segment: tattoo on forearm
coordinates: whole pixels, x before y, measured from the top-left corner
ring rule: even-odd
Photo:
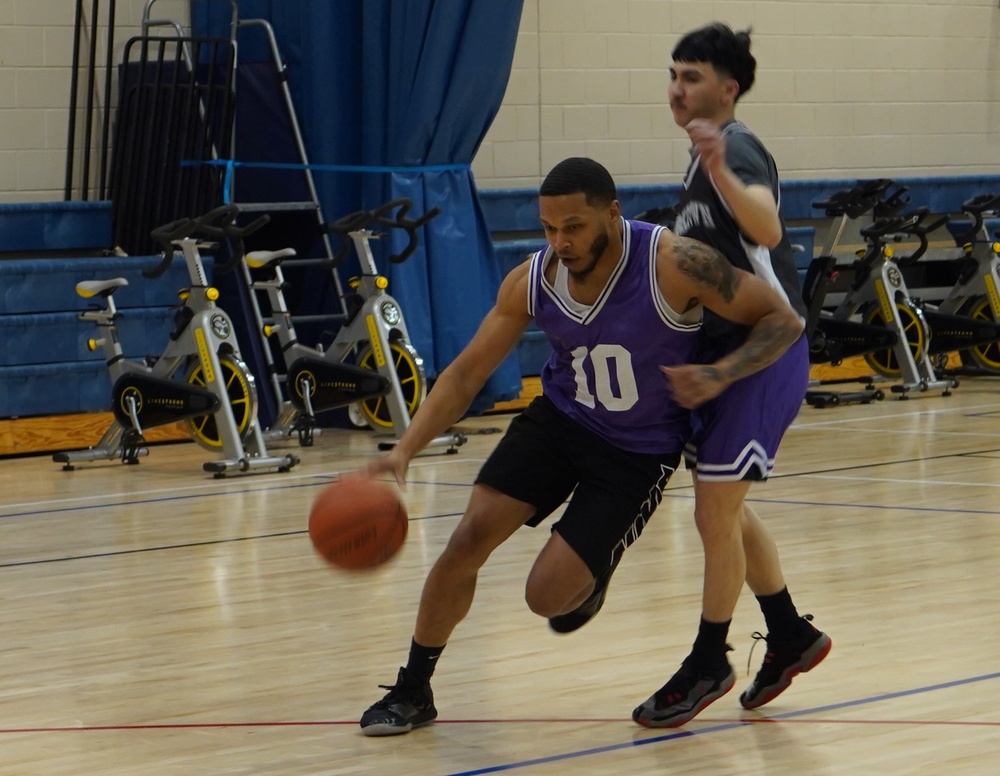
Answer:
[[[702,365],[700,369],[702,374],[705,378],[714,382],[721,382],[722,376],[719,369],[713,365]]]
[[[677,266],[685,274],[697,282],[711,287],[717,290],[727,302],[732,301],[739,284],[739,275],[733,271],[733,267],[721,252],[695,240],[678,236],[675,240],[674,248],[677,259]]]
[[[788,325],[765,316],[754,326],[743,345],[730,354],[730,362],[724,370],[730,380],[737,380],[754,373],[774,362],[801,333],[801,326]]]

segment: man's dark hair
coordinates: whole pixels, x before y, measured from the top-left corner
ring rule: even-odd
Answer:
[[[589,206],[602,206],[609,205],[617,199],[616,185],[608,170],[592,159],[580,157],[571,157],[560,162],[548,173],[539,190],[539,196],[556,196],[583,193]]]
[[[739,89],[736,100],[749,91],[755,80],[756,61],[750,52],[750,29],[735,33],[727,24],[717,22],[688,33],[678,42],[672,53],[673,60],[679,62],[708,62],[718,72],[737,81]]]

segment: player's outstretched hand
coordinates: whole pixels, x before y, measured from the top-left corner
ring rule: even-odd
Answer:
[[[387,453],[371,460],[366,467],[367,474],[373,477],[387,473],[392,474],[401,489],[406,490],[406,476],[410,458],[396,447]]]

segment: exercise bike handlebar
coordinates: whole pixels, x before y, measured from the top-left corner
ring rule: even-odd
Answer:
[[[906,222],[908,219],[898,216],[893,216],[879,219],[867,226],[860,229],[860,234],[870,243],[877,243],[880,245],[886,241],[884,238],[889,235],[900,234],[904,231]]]
[[[242,242],[245,237],[257,231],[270,221],[270,217],[265,214],[243,227],[236,226],[235,221],[240,211],[236,205],[225,205],[216,208],[197,218],[182,218],[156,228],[151,231],[151,238],[161,246],[163,258],[157,266],[141,272],[146,278],[156,278],[162,275],[172,263],[174,243],[195,235],[222,240],[231,239],[236,241],[233,257],[227,262],[216,264],[215,269],[217,273],[224,273],[232,270],[242,258],[244,252]]]
[[[919,208],[914,217],[904,222],[903,234],[916,236],[919,242],[918,246],[908,254],[894,256],[898,266],[909,266],[917,262],[926,252],[928,248],[928,236],[949,221],[949,215],[940,215],[929,222],[925,222],[928,212],[926,208]]]
[[[917,247],[911,253],[895,255],[894,260],[898,266],[908,266],[913,264],[923,256],[928,247],[928,235],[945,224],[950,218],[946,215],[942,215],[927,223],[923,222],[929,212],[926,207],[922,207],[907,216],[893,216],[880,219],[859,231],[869,244],[868,249],[858,263],[862,265],[868,264],[881,255],[882,247],[891,234],[893,241],[899,242],[906,236],[916,236],[919,242]]]
[[[440,208],[436,207],[415,218],[408,218],[407,214],[412,206],[412,199],[400,198],[385,203],[370,211],[357,211],[330,222],[326,227],[327,231],[339,235],[343,244],[331,261],[331,266],[336,267],[345,259],[351,244],[348,238],[351,233],[375,226],[391,229],[402,229],[408,234],[408,242],[402,251],[388,256],[390,263],[401,263],[412,255],[418,244],[417,229],[431,220],[442,212]],[[387,215],[396,211],[392,219]]]
[[[981,215],[985,212],[996,210],[1000,205],[1000,195],[996,194],[982,194],[969,199],[965,201],[961,204],[961,210],[972,215]]]
[[[971,224],[967,230],[955,236],[955,241],[960,246],[976,242],[979,234],[984,224],[984,213],[995,211],[1000,207],[1000,195],[992,194],[982,194],[964,201],[961,205],[961,210],[971,218]]]
[[[410,257],[417,248],[418,242],[417,229],[442,213],[440,207],[435,207],[415,219],[405,218],[412,203],[407,199],[404,204],[398,211],[395,219],[391,221],[383,216],[379,216],[376,221],[378,225],[390,228],[401,228],[406,231],[408,238],[408,243],[400,253],[389,255],[388,260],[392,263],[401,263]]]
[[[894,191],[883,198],[882,196],[877,196],[875,202],[873,210],[873,214],[876,218],[887,217],[899,214],[902,209],[911,201],[911,197],[907,196],[908,188],[904,186],[900,186]]]
[[[859,181],[853,188],[836,192],[824,199],[812,203],[814,208],[823,209],[828,216],[841,216],[845,215],[851,218],[857,218],[873,208],[878,201],[880,196],[893,182],[889,179],[873,179],[875,180]]]

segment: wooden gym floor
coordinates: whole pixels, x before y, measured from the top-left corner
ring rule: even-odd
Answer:
[[[138,466],[92,465],[64,473],[45,456],[1,461],[0,550],[0,774],[7,776],[294,774],[739,774],[759,776],[993,774],[1000,755],[1000,571],[1000,379],[966,379],[950,398],[925,393],[906,401],[803,410],[783,445],[776,477],[750,494],[777,538],[795,601],[834,639],[831,657],[760,712],[742,712],[736,698],[746,683],[750,634],[764,626],[751,595],[743,594],[731,632],[738,687],[681,730],[644,730],[631,723],[629,713],[673,672],[693,639],[699,612],[701,549],[691,518],[692,497],[687,476],[679,473],[641,540],[626,555],[600,616],[576,635],[557,637],[522,603],[524,576],[548,529],[523,530],[497,552],[481,575],[476,603],[442,657],[434,683],[440,720],[401,738],[370,739],[359,734],[357,719],[404,662],[422,580],[463,510],[476,469],[498,439],[497,433],[474,433],[456,455],[427,455],[415,460],[406,497],[412,521],[409,539],[398,559],[376,573],[344,576],[315,558],[305,532],[306,513],[315,494],[333,475],[361,465],[375,448],[370,432],[325,432],[292,473],[212,480],[200,471],[207,454],[192,444],[158,445]],[[510,416],[495,415],[462,422],[474,432],[503,428]],[[764,655],[759,646],[750,662],[753,673]]]

